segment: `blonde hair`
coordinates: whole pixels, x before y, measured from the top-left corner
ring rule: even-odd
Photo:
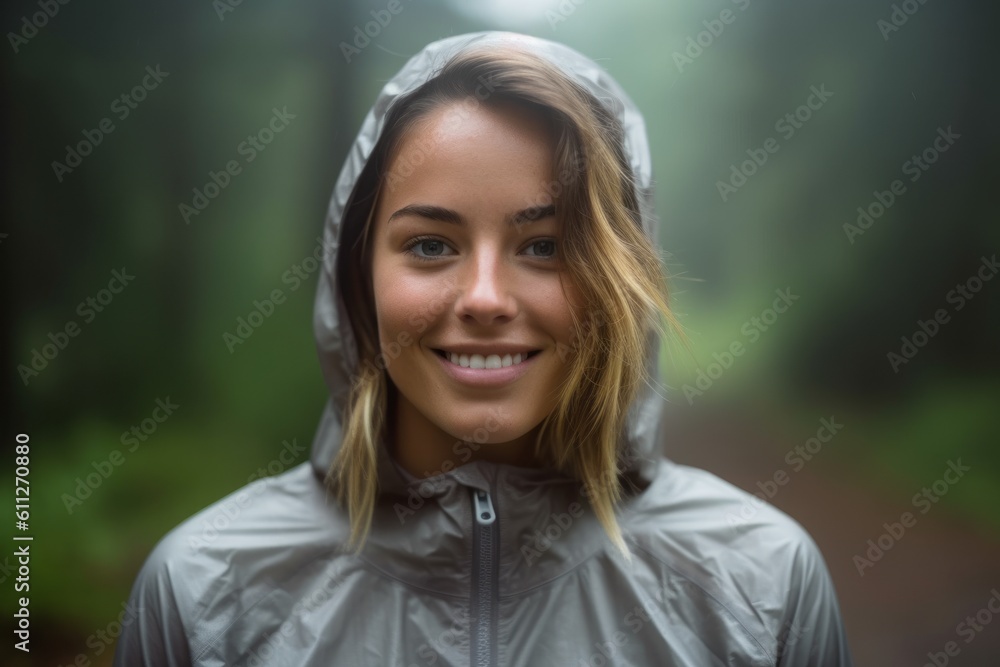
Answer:
[[[388,425],[390,395],[386,373],[377,366],[380,355],[371,282],[369,238],[379,191],[393,175],[386,172],[409,127],[443,104],[513,102],[532,109],[548,122],[555,136],[555,170],[559,180],[549,185],[557,196],[556,216],[563,230],[560,251],[567,276],[583,299],[583,319],[573,314],[575,333],[571,346],[557,349],[569,365],[566,382],[560,387],[554,411],[544,419],[534,446],[536,458],[582,483],[596,515],[610,539],[627,558],[629,554],[613,511],[622,496],[619,477],[625,464],[623,446],[627,414],[646,377],[646,355],[651,333],[665,334],[664,322],[680,331],[668,304],[668,292],[657,251],[643,230],[638,194],[624,146],[624,132],[616,117],[591,94],[540,56],[509,48],[475,49],[456,54],[433,78],[394,102],[388,111],[383,131],[346,205],[337,275],[358,345],[359,365],[345,410],[343,442],[326,480],[349,509],[352,545],[361,548],[368,534],[377,494],[377,447]]]

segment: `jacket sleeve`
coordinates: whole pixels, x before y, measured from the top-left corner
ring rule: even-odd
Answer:
[[[786,616],[778,636],[777,667],[852,667],[853,663],[849,648],[836,594],[828,569],[814,541],[803,530],[803,539],[797,546],[794,562]]]
[[[181,610],[177,602],[168,560],[165,556],[165,544],[161,542],[147,560],[134,583],[126,609],[132,610],[126,616],[131,622],[122,622],[123,629],[116,646],[113,667],[190,667],[192,663]]]

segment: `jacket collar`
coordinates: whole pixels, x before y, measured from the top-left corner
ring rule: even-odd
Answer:
[[[473,536],[476,529],[472,501],[473,490],[488,491],[500,526],[499,575],[506,596],[518,595],[566,572],[610,545],[591,508],[580,483],[549,468],[526,468],[483,461],[472,462],[433,477],[418,479],[400,467],[382,446],[379,462],[379,481],[382,486],[368,538],[361,555],[370,568],[417,589],[437,595],[467,599],[473,573]]]

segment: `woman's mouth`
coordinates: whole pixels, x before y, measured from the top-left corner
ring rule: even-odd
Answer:
[[[474,369],[495,369],[504,368],[520,364],[539,352],[535,351],[513,354],[462,354],[440,350],[433,350],[440,356],[457,366]]]

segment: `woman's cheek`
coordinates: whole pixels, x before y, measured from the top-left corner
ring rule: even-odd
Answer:
[[[443,313],[446,305],[445,300],[440,297],[447,292],[440,288],[440,280],[429,279],[425,276],[416,276],[404,270],[396,270],[387,280],[376,285],[380,326],[391,338],[404,331],[416,336],[422,334],[432,326],[435,319]]]
[[[414,333],[419,334],[423,332],[427,327],[427,320],[422,313],[411,313],[408,320],[408,323]]]
[[[566,299],[568,294],[572,297],[568,290],[564,295],[561,280],[556,276],[545,282],[545,289],[539,289],[537,284],[529,293],[532,312],[536,313],[545,331],[556,341],[568,344],[574,333],[570,302]]]

